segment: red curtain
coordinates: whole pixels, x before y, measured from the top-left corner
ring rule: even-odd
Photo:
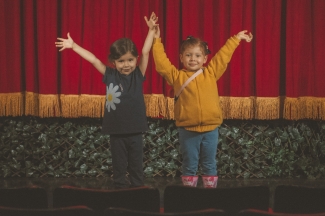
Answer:
[[[0,115],[10,114],[15,113],[13,114],[19,115],[23,114],[23,100],[21,92],[25,90],[22,86],[23,82],[22,75],[24,75],[23,70],[22,58],[22,54],[23,48],[21,39],[22,29],[22,20],[19,14],[21,13],[22,7],[19,1],[8,1],[0,0],[0,39],[2,42],[0,46],[0,111]]]
[[[325,1],[321,0],[315,0],[311,1],[305,0],[287,0],[287,7],[286,32],[286,97],[285,117],[290,119],[311,118],[319,118],[325,119],[325,90],[324,86],[325,82],[325,63],[324,59],[325,53],[324,49],[325,45],[323,36],[325,35]]]
[[[277,119],[283,117],[287,119],[325,119],[324,63],[323,58],[325,15],[325,0],[267,0],[263,1],[249,0],[175,0],[171,1],[157,0],[26,0],[0,0],[0,38],[3,42],[0,51],[0,116],[12,116],[31,115],[45,117],[59,116],[68,117],[102,117],[105,89],[102,82],[102,77],[94,67],[71,50],[59,52],[54,43],[57,37],[65,37],[69,31],[74,41],[94,54],[103,62],[108,64],[107,57],[110,45],[116,40],[122,37],[129,37],[134,41],[140,53],[148,30],[143,17],[148,16],[153,11],[158,15],[162,38],[168,57],[175,66],[181,68],[178,49],[182,40],[191,35],[204,39],[212,52],[209,59],[218,51],[228,38],[242,30],[249,30],[254,36],[252,43],[242,42],[235,52],[226,72],[217,83],[223,112],[225,118],[246,119]],[[148,116],[173,119],[173,90],[157,73],[151,55],[143,88],[145,96]]]
[[[246,49],[253,48],[254,55],[253,66],[254,73],[252,73],[253,81],[252,85],[254,89],[254,95],[256,99],[255,104],[256,108],[254,109],[256,118],[261,119],[276,119],[282,117],[281,106],[281,96],[285,96],[285,92],[281,92],[281,85],[286,85],[285,83],[281,83],[282,76],[281,71],[281,60],[282,54],[281,46],[286,42],[282,40],[282,35],[285,34],[282,23],[285,18],[282,13],[285,12],[284,1],[277,0],[275,1],[256,1],[255,8],[256,13],[254,18],[255,22],[254,26],[255,40],[254,47],[248,46],[242,48],[244,53]]]

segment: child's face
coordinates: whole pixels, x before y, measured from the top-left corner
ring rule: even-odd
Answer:
[[[193,46],[186,48],[182,54],[180,54],[180,59],[184,66],[188,71],[195,71],[195,72],[201,68],[202,68],[203,64],[206,63],[207,59],[207,57],[202,51],[201,47],[199,46]]]
[[[135,70],[137,62],[137,57],[134,56],[129,52],[125,54],[118,59],[113,62],[113,63],[118,71],[122,74],[128,75],[129,74],[134,70]]]

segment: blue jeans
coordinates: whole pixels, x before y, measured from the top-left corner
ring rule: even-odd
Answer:
[[[204,132],[199,132],[189,131],[179,126],[178,131],[179,132],[180,150],[183,158],[182,165],[182,175],[187,176],[191,176],[196,175],[198,169],[199,161],[204,175],[211,175],[216,176],[217,174],[216,158],[219,132],[218,134],[218,128],[212,131]]]

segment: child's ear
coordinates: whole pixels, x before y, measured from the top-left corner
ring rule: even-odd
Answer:
[[[179,55],[181,63],[183,63],[183,55],[181,54]]]
[[[206,63],[208,58],[208,55],[205,55],[203,62]]]

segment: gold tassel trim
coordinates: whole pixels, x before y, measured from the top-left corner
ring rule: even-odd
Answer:
[[[272,98],[274,97],[257,97],[255,100],[255,109],[254,107],[255,113],[255,117],[256,119],[265,120],[279,119],[280,117],[280,97]]]
[[[80,105],[79,104],[79,100],[80,96],[78,95],[60,95],[61,109],[61,116],[67,118],[75,118],[79,117],[79,109]]]
[[[39,116],[43,118],[46,117],[59,117],[61,116],[59,102],[59,95],[41,94],[40,94],[38,98],[39,98]]]
[[[22,116],[24,111],[24,102],[23,93],[19,93],[0,93],[0,116]]]
[[[89,95],[84,94],[80,95],[79,107],[77,113],[78,111],[78,116],[85,117],[100,118],[104,116],[104,115],[105,95]]]
[[[164,118],[168,115],[167,104],[167,98],[162,94],[146,94],[145,93],[144,98],[146,109],[146,115],[149,117],[155,117],[153,118],[160,117],[164,117]]]
[[[321,100],[320,105],[320,119],[325,120],[325,99],[319,99]]]
[[[230,117],[230,97],[219,97],[220,106],[222,111],[222,115],[224,119],[229,119]]]
[[[220,97],[219,100],[220,100],[220,104],[224,119],[253,119],[254,115],[253,109],[254,107],[254,102],[253,97]]]
[[[159,113],[160,117],[163,116],[163,117],[167,116],[167,111],[168,113],[167,106],[167,98],[163,95],[159,95],[158,97],[158,101]]]
[[[163,94],[145,94],[144,97],[146,108],[146,115],[149,117],[157,118],[158,117],[166,119],[174,119],[174,98],[165,97]]]
[[[174,98],[167,97],[167,104],[166,117],[167,119],[171,119],[173,120],[175,119],[174,114],[174,102],[175,104]]]
[[[158,95],[154,95],[154,94],[152,95],[144,95],[144,100],[146,108],[146,115],[150,117],[159,117],[159,110],[158,99]]]
[[[25,92],[25,115],[38,116],[39,116],[39,99],[38,101],[39,94],[37,93],[29,92]]]
[[[0,116],[16,116],[29,115],[43,117],[63,117],[72,118],[85,117],[100,118],[104,116],[105,95],[48,95],[29,92],[23,93],[0,93]],[[282,113],[284,119],[292,120],[307,119],[316,119],[325,120],[325,98],[309,97],[290,98],[272,97],[219,97],[222,113],[224,119],[254,119],[269,120],[282,118]],[[174,98],[166,97],[162,94],[146,94],[144,97],[146,108],[146,114],[148,117],[170,119],[174,119]]]
[[[284,118],[287,119],[291,120],[306,119],[319,119],[324,120],[325,118],[325,98],[308,97],[290,98],[286,97],[288,98],[285,98],[284,107]]]

